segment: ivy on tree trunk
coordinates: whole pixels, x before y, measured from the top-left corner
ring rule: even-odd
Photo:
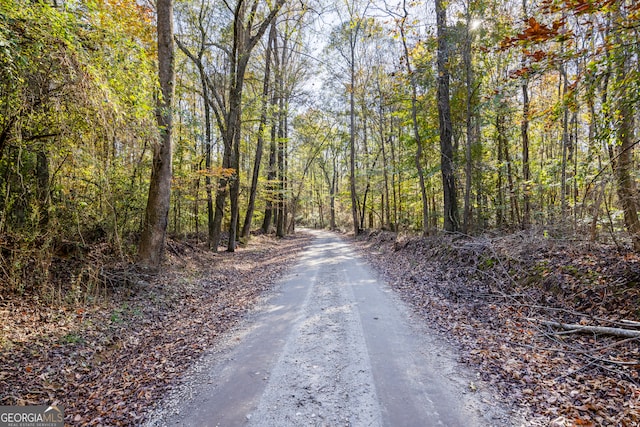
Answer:
[[[160,264],[164,247],[168,218],[171,189],[172,165],[172,112],[175,76],[173,30],[173,7],[172,0],[157,0],[158,70],[161,94],[158,98],[156,116],[161,138],[154,147],[152,171],[142,233],[139,245],[138,255],[140,264],[153,268],[158,268]]]

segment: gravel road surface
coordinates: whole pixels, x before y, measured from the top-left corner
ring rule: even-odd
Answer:
[[[335,234],[313,230],[316,237],[296,266],[291,269],[278,288],[247,321],[206,357],[184,378],[183,383],[151,417],[148,426],[247,426],[251,427],[322,426],[412,426],[516,426],[508,412],[482,387],[478,387],[472,374],[456,363],[454,351],[417,319],[351,248]]]

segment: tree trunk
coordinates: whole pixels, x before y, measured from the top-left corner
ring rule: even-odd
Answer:
[[[223,175],[218,180],[216,192],[214,217],[212,227],[213,229],[210,246],[213,251],[217,252],[220,242],[222,221],[224,216],[225,203],[228,192],[228,178]],[[223,146],[224,144],[222,167],[225,170],[229,169],[230,165],[232,148],[227,141],[223,137]]]
[[[247,44],[250,29],[245,28],[246,3],[239,1],[235,9],[233,31],[233,44],[231,52],[231,70],[229,93],[229,107],[226,120],[226,131],[223,135],[225,146],[229,145],[229,167],[233,172],[228,181],[230,205],[230,218],[228,232],[227,252],[234,252],[236,245],[236,235],[239,211],[238,201],[240,180],[239,159],[239,147],[241,140],[242,96],[245,72],[249,57],[249,53]]]
[[[335,204],[336,186],[338,173],[336,163],[337,161],[335,152],[331,152],[331,156],[332,165],[331,176],[329,176],[329,172],[327,170],[327,159],[321,163],[321,166],[326,184],[329,188],[330,212],[329,226],[331,230],[336,230],[336,225]]]
[[[466,7],[466,34],[463,52],[463,59],[465,71],[466,97],[466,135],[465,158],[465,186],[464,199],[463,222],[463,233],[467,234],[470,232],[472,219],[471,216],[471,193],[473,168],[472,159],[472,150],[475,140],[473,121],[473,77],[471,44],[472,44],[470,28],[471,22],[471,1],[468,1]]]
[[[36,152],[36,171],[37,189],[39,218],[39,227],[44,230],[49,225],[50,183],[49,160],[45,147],[43,147]]]
[[[333,171],[331,183],[330,200],[330,226],[332,230],[337,229],[336,218],[335,200],[337,191],[337,186],[338,172],[336,162],[334,157]]]
[[[230,211],[229,238],[227,249],[228,253],[235,251],[239,219],[239,204],[240,174],[239,168],[242,119],[242,97],[245,74],[252,50],[264,34],[283,4],[285,0],[277,0],[270,12],[260,23],[255,23],[256,13],[259,4],[258,0],[254,1],[249,9],[248,4],[241,0],[236,5],[234,12],[233,33],[233,44],[228,53],[230,54],[229,63],[231,70],[229,80],[228,103],[220,102],[219,109],[225,108],[224,121],[218,121],[224,144],[223,168],[232,170],[232,175],[228,178],[222,176],[216,199],[216,210],[214,218],[214,242],[216,249],[219,242],[221,224],[224,211],[224,201],[228,186],[230,202]]]
[[[283,212],[283,226],[284,234],[287,234],[287,219],[290,215],[292,211],[291,206],[292,201],[291,199],[292,191],[290,188],[291,184],[288,179],[289,163],[289,154],[288,150],[289,142],[289,123],[288,110],[290,95],[285,95],[285,101],[284,105],[285,107],[283,116],[284,122],[283,154],[283,194],[282,192],[283,200],[282,208]]]
[[[214,230],[213,224],[214,220],[214,215],[212,191],[211,166],[212,155],[211,151],[212,147],[211,122],[211,111],[209,95],[204,68],[200,62],[200,70],[203,94],[205,118],[205,167],[207,172],[205,178],[205,187],[207,198],[207,229],[208,233],[207,242],[209,249],[213,249],[212,244],[213,244]]]
[[[384,211],[384,215],[382,215],[383,227],[381,228],[391,228],[390,211],[390,200],[388,168],[389,168],[385,145],[384,124],[384,113],[381,101],[379,109],[380,119],[380,140],[382,153],[383,167],[383,181],[384,179],[383,200],[382,207]]]
[[[511,159],[508,140],[505,139],[503,144],[504,152],[504,159],[506,163],[507,173],[507,178],[509,189],[510,211],[510,215],[511,225],[521,224],[520,219],[520,214],[518,198],[518,192],[516,187],[514,178],[515,174],[513,165]]]
[[[359,213],[360,223],[359,227],[361,230],[365,229],[365,219],[367,207],[367,201],[371,185],[370,172],[371,169],[369,164],[370,154],[368,146],[368,125],[366,115],[367,115],[366,108],[363,101],[362,108],[362,131],[363,135],[362,139],[364,163],[365,187],[363,194],[361,210],[360,208]],[[375,169],[375,162],[373,166]]]
[[[634,115],[630,103],[632,98],[624,82],[629,68],[627,54],[618,60],[618,74],[617,79],[620,84],[621,93],[618,97],[618,109],[620,117],[617,132],[617,138],[619,142],[617,149],[617,160],[615,164],[615,174],[617,186],[617,195],[624,213],[624,220],[626,228],[631,236],[635,252],[640,250],[640,222],[638,218],[638,207],[636,196],[635,180],[632,175],[633,168],[634,126]]]
[[[356,236],[360,234],[360,230],[358,216],[358,204],[356,188],[355,148],[355,74],[355,47],[357,36],[357,31],[360,24],[358,21],[356,28],[350,32],[350,92],[350,130],[349,153],[350,186],[351,206],[351,210],[353,222],[353,229]]]
[[[458,208],[453,157],[452,128],[449,94],[448,48],[446,14],[446,4],[441,0],[435,0],[435,4],[437,23],[437,32],[438,48],[437,55],[438,85],[437,94],[438,102],[439,124],[441,156],[441,170],[443,186],[444,210],[444,230],[451,232],[457,231],[459,227]]]
[[[498,165],[497,169],[496,202],[496,228],[501,229],[505,226],[505,207],[504,184],[504,151],[503,146],[506,142],[504,119],[504,113],[502,105],[499,105],[496,117],[496,132],[498,157],[497,158]]]
[[[415,163],[418,173],[422,206],[422,225],[423,233],[427,232],[429,225],[429,216],[428,205],[425,182],[423,166],[422,167],[423,145],[419,130],[419,126],[417,118],[417,84],[415,76],[411,66],[409,53],[404,32],[404,25],[409,13],[406,8],[406,0],[403,4],[404,15],[400,25],[401,36],[405,57],[407,72],[410,78],[412,94],[411,101],[411,113],[414,137],[416,144]]]
[[[274,213],[275,189],[275,181],[277,177],[277,112],[271,119],[271,127],[269,151],[269,160],[267,176],[267,198],[263,221],[261,228],[264,234],[269,233]],[[272,111],[277,111],[277,107],[279,103],[277,90],[274,90],[271,99],[271,107]],[[274,59],[278,58],[276,53]],[[274,45],[274,51],[276,48]]]
[[[269,232],[273,216],[274,184],[276,177],[277,166],[276,163],[277,159],[276,132],[277,128],[275,122],[271,124],[271,130],[269,152],[269,161],[267,177],[267,198],[263,221],[261,228],[264,234],[270,233]],[[276,95],[272,95],[271,104],[273,111],[278,103]]]
[[[236,247],[236,241],[238,228],[239,208],[240,171],[239,163],[240,145],[240,128],[241,104],[238,104],[238,117],[235,121],[237,127],[233,139],[233,148],[231,152],[231,167],[234,171],[229,183],[230,214],[229,233],[227,248],[227,252],[234,252]]]
[[[524,187],[523,190],[523,216],[522,227],[527,230],[531,225],[530,210],[530,181],[529,150],[529,115],[530,105],[528,83],[528,77],[524,76],[521,88],[523,97],[523,116],[521,126],[522,150],[523,174]],[[528,19],[527,4],[527,0],[522,0],[523,16],[525,20]],[[525,66],[524,56],[521,62],[523,67]]]
[[[618,144],[615,148],[610,144],[608,145],[609,155],[615,179],[617,196],[624,215],[625,226],[632,239],[633,246],[635,251],[640,251],[640,222],[638,218],[638,203],[636,197],[636,185],[632,173],[633,169],[634,125],[634,116],[632,91],[626,78],[631,69],[631,54],[625,50],[624,45],[619,29],[613,28],[611,32],[607,31],[607,37],[613,35],[615,43],[621,51],[615,52],[614,56],[607,50],[608,64],[612,64],[616,72],[615,77],[618,94],[613,102],[607,100],[609,77],[612,71],[609,65],[604,79],[602,101],[604,105],[610,105],[606,117],[606,124],[613,123],[612,111],[617,111],[617,122],[616,137]],[[622,10],[615,10],[612,22],[623,22]]]
[[[172,166],[172,113],[175,75],[173,35],[173,7],[172,0],[157,0],[158,72],[162,96],[158,97],[156,116],[158,125],[160,129],[160,141],[154,147],[154,152],[152,170],[144,222],[138,253],[139,264],[155,269],[159,267],[164,247],[168,218],[171,188]]]
[[[284,237],[285,233],[285,226],[284,185],[285,163],[285,147],[284,143],[285,135],[285,100],[283,74],[283,63],[279,61],[276,73],[277,85],[279,94],[278,113],[277,144],[277,178],[278,182],[277,203],[276,234],[277,237]],[[283,58],[285,54],[283,48]]]
[[[396,190],[396,181],[400,180],[395,178],[399,172],[395,147],[393,135],[393,117],[390,124],[390,135],[389,140],[390,144],[391,158],[392,171],[391,178],[391,184],[393,200],[393,221],[391,229],[396,232],[398,231],[398,193]]]
[[[241,237],[245,239],[249,237],[250,229],[254,210],[260,167],[262,159],[264,140],[264,129],[266,125],[267,117],[269,88],[271,57],[272,47],[275,42],[276,34],[276,29],[275,24],[272,24],[269,35],[269,39],[265,55],[265,70],[263,86],[262,103],[263,101],[258,131],[256,151],[253,170],[249,200],[242,231]]]
[[[567,156],[569,141],[569,112],[567,102],[563,98],[567,95],[568,85],[567,76],[564,64],[560,64],[560,75],[562,83],[562,89],[560,92],[560,101],[563,105],[562,109],[563,113],[562,120],[562,149],[561,153],[562,157],[561,162],[561,184],[560,188],[561,194],[561,222],[564,227],[567,218],[568,210],[566,197],[567,195],[567,164],[568,156]]]
[[[210,88],[203,60],[208,35],[202,23],[203,16],[205,12],[202,8],[200,14],[200,46],[197,55],[193,54],[180,40],[176,38],[176,43],[178,47],[194,64],[198,69],[202,91],[202,95],[205,119],[205,167],[207,172],[205,176],[205,189],[207,201],[207,245],[209,249],[217,250],[217,242],[219,239],[216,235],[212,189],[213,186],[211,174],[212,160],[212,133],[211,112],[213,103],[211,98],[212,88]],[[198,217],[196,212],[196,225],[198,221]],[[196,211],[197,209],[197,195],[196,197]]]
[[[274,20],[284,0],[278,0],[269,14],[257,27],[255,34],[250,34],[254,27],[253,21],[256,16],[256,12],[259,2],[255,0],[247,14],[247,4],[240,0],[237,4],[234,20],[234,43],[231,58],[232,69],[231,84],[229,94],[229,106],[227,124],[227,136],[232,146],[230,158],[230,164],[234,172],[229,184],[230,210],[229,238],[227,252],[235,252],[239,220],[240,158],[240,152],[242,121],[242,95],[246,71],[252,50]]]

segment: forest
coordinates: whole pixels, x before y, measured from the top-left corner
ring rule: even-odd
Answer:
[[[25,268],[33,279],[47,274],[46,265],[31,265],[27,260],[104,241],[117,256],[157,266],[166,234],[204,239],[214,252],[222,244],[231,252],[257,229],[283,237],[298,225],[360,231],[367,228],[434,233],[443,230],[471,235],[535,228],[555,236],[579,235],[640,249],[640,231],[634,162],[638,92],[638,5],[632,2],[579,0],[530,2],[488,1],[423,4],[419,2],[319,4],[277,2],[273,4],[179,1],[169,7],[166,26],[156,25],[156,6],[150,2],[128,1],[3,1],[1,12],[2,110],[0,117],[0,232],[12,250],[3,255],[3,274],[12,290],[24,285]]]
[[[640,246],[637,152],[640,118],[640,3],[630,0],[335,0],[0,0],[0,306],[29,301],[56,307],[78,319],[103,297],[114,297],[106,317],[116,324],[136,310],[119,302],[142,285],[174,273],[172,268],[222,258],[243,260],[240,249],[252,248],[266,258],[265,240],[273,236],[289,246],[298,227],[328,229],[359,236],[415,236],[446,241],[537,235],[537,241],[601,248],[589,268],[603,270],[602,260],[623,259],[635,264]],[[90,339],[69,331],[63,338],[71,345]],[[1,350],[14,349],[18,340],[0,337]],[[550,269],[548,264],[528,272],[546,279]],[[498,265],[497,257],[487,255],[481,262]],[[199,249],[195,261],[181,259]],[[637,312],[620,314],[636,321]],[[0,398],[15,404],[15,395]],[[633,268],[632,285],[640,276]],[[628,302],[637,304],[637,291]]]

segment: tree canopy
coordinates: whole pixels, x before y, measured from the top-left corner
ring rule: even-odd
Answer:
[[[231,252],[258,230],[283,236],[301,225],[357,231],[376,228],[432,234],[447,231],[474,235],[528,229],[560,236],[580,235],[591,240],[606,240],[640,250],[637,182],[638,102],[640,98],[639,37],[640,5],[633,1],[588,0],[408,2],[347,1],[343,2],[223,2],[176,0],[173,12],[175,55],[175,83],[162,82],[157,69],[163,58],[157,44],[160,4],[130,0],[44,0],[32,1],[4,0],[0,7],[0,234],[24,250],[3,254],[3,263],[13,263],[30,251],[51,255],[67,241],[79,246],[106,242],[123,261],[136,258],[137,245],[148,218],[145,208],[162,135],[171,135],[170,200],[162,227],[172,236],[196,238],[215,250],[222,244]],[[29,262],[1,272],[16,287]],[[171,127],[155,117],[163,108],[172,115]],[[171,103],[163,86],[169,84],[175,93]]]

